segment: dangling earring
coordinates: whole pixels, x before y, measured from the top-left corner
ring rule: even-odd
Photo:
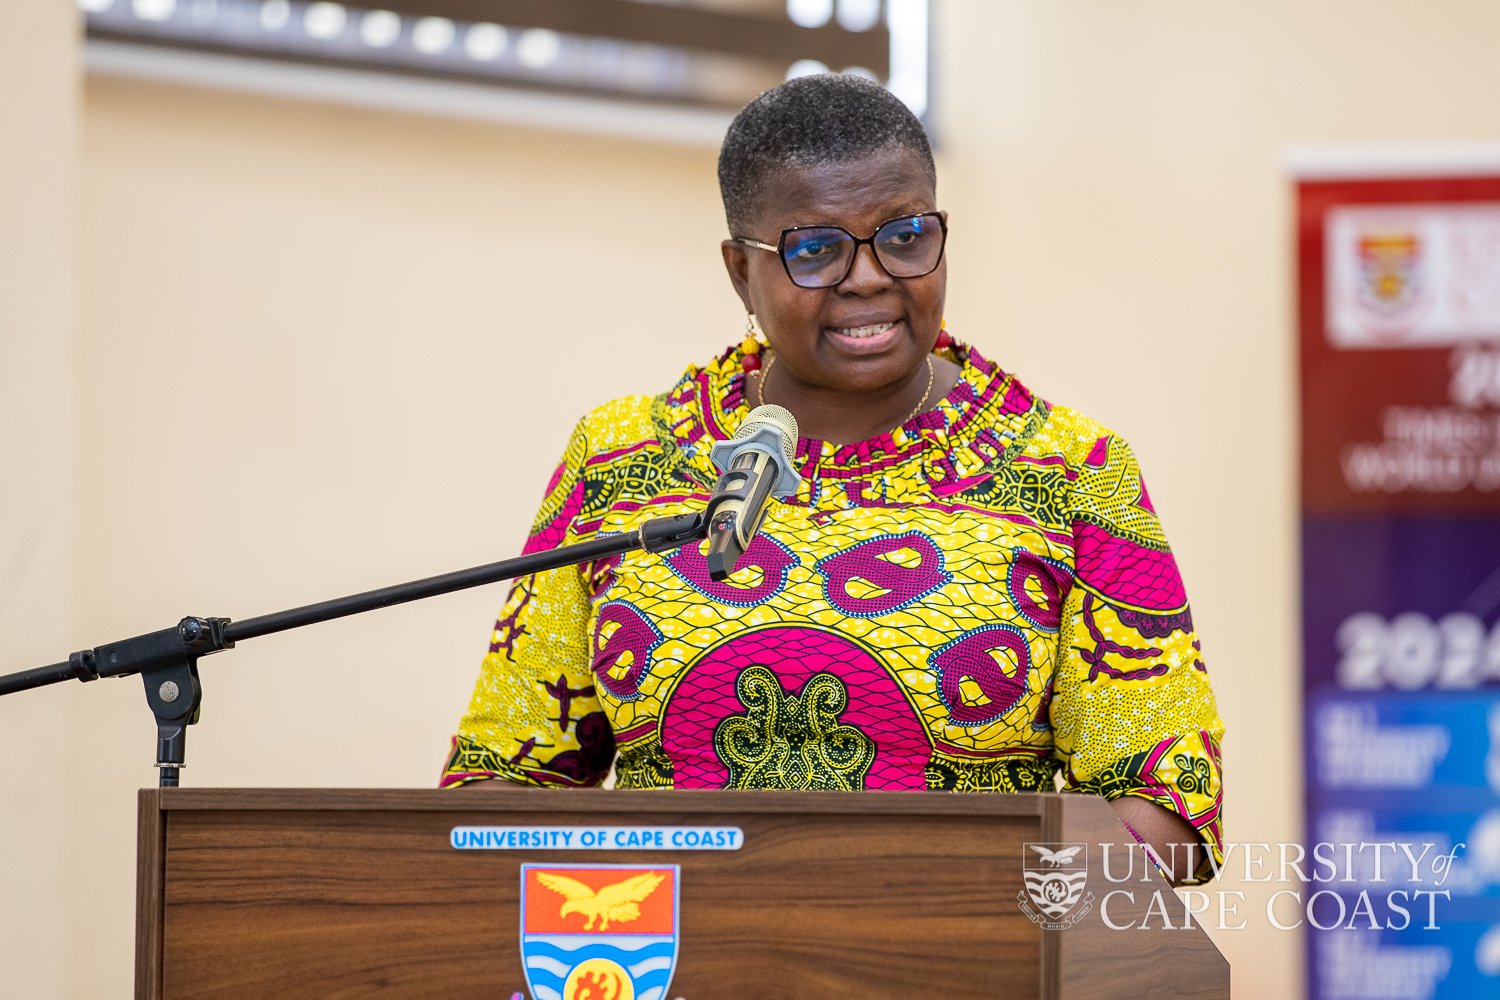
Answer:
[[[747,312],[746,336],[741,345],[743,357],[741,362],[743,370],[747,372],[759,370],[761,366],[760,354],[762,349],[762,345],[758,337],[764,335],[753,312]]]
[[[935,350],[942,350],[952,346],[955,342],[954,338],[946,331],[946,319],[943,318],[939,333],[936,339]]]

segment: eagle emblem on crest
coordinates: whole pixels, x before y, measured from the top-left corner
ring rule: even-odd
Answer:
[[[560,907],[559,918],[576,912],[586,916],[585,930],[593,930],[596,919],[602,919],[599,930],[608,930],[611,921],[622,923],[637,920],[640,915],[639,903],[649,897],[665,879],[665,874],[649,872],[600,888],[597,892],[578,880],[552,872],[538,871],[537,878],[541,884],[563,895],[567,899]]]

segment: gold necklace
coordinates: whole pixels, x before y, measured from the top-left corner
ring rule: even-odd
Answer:
[[[928,401],[934,381],[934,370],[931,353],[926,356],[929,377],[928,384],[921,400],[909,415],[900,423],[903,425],[913,419],[922,409]]]
[[[930,353],[926,358],[929,377],[926,389],[921,400],[913,410],[898,426],[902,426],[919,414],[929,399],[934,382],[934,369]],[[757,393],[761,405],[765,405],[764,388],[770,371],[776,360],[776,356],[772,353],[763,370],[757,372]]]

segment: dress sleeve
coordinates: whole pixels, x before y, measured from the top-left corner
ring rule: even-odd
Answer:
[[[555,569],[516,580],[498,617],[470,704],[454,739],[439,787],[497,778],[543,787],[583,787],[599,784],[611,768],[615,750],[613,734],[592,684],[587,626],[590,615],[590,584],[611,567],[598,564]],[[522,554],[540,552],[580,540],[577,523],[588,485],[582,472],[590,450],[584,425],[580,423],[550,484]]]
[[[1068,788],[1113,799],[1125,795],[1139,796],[1183,817],[1195,828],[1218,862],[1222,862],[1222,775],[1220,747],[1223,730],[1182,581],[1132,452],[1122,439],[1106,432],[1095,441],[1070,491],[1068,514],[1074,538],[1076,579],[1063,608],[1057,670],[1050,709],[1056,750]],[[1197,879],[1211,870],[1201,847],[1194,858]]]

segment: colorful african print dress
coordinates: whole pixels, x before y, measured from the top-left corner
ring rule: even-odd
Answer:
[[[732,579],[715,584],[696,544],[666,555],[637,553],[517,580],[501,613],[471,703],[446,763],[443,786],[496,778],[551,787],[595,786],[615,767],[617,787],[1051,791],[1058,773],[1065,788],[1107,796],[1139,795],[1186,818],[1218,854],[1221,841],[1221,724],[1180,576],[1132,452],[1123,439],[1078,413],[1038,398],[971,348],[959,357],[961,378],[938,406],[880,437],[844,447],[803,437],[795,461],[805,480],[797,494],[775,502]],[[547,489],[526,553],[629,530],[647,519],[703,509],[718,476],[708,457],[712,442],[731,437],[747,413],[740,353],[733,349],[655,398],[629,397],[598,408],[580,422]]]

